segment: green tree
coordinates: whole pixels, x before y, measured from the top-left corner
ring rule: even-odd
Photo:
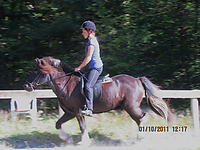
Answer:
[[[34,61],[35,57],[53,56],[62,60],[70,66],[75,67],[82,61],[85,55],[84,50],[86,40],[84,40],[79,29],[82,22],[86,20],[91,20],[95,22],[97,26],[97,34],[101,47],[101,54],[104,64],[104,74],[110,72],[111,76],[124,73],[134,76],[146,76],[165,89],[190,89],[199,88],[199,74],[200,70],[199,47],[199,0],[183,1],[165,0],[159,1],[147,0],[136,1],[130,0],[126,1],[122,0],[88,0],[84,1],[78,0],[61,0],[57,1],[49,0],[40,1],[34,0],[7,0],[0,3],[0,83],[0,89],[17,89],[22,88],[22,84],[34,66]]]

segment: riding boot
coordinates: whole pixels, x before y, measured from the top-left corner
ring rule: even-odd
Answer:
[[[93,93],[91,91],[94,91],[92,90],[94,89],[90,90],[90,93],[89,91],[86,95],[86,105],[84,110],[82,111],[81,112],[81,113],[86,115],[92,117],[93,105]],[[90,99],[87,98],[89,95]]]

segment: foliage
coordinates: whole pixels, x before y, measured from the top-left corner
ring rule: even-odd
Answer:
[[[185,3],[178,1],[122,1],[115,1],[119,5],[109,5],[110,1],[102,1],[94,2],[99,3],[97,12],[94,6],[89,10],[94,10],[94,12],[100,19],[99,24],[106,27],[102,41],[106,43],[103,48],[106,49],[105,58],[106,67],[108,66],[109,71],[114,74],[126,73],[135,76],[139,76],[144,75],[149,77],[166,88],[175,89],[188,89],[196,87],[197,89],[198,78],[192,74],[197,71],[192,72],[190,70],[194,63],[198,66],[200,65],[196,62],[198,58],[199,48],[199,26],[198,17],[199,6],[198,2],[191,2]],[[110,11],[103,11],[102,8]],[[100,15],[99,12],[105,13]]]
[[[143,0],[139,1],[127,0],[87,0],[83,1],[79,0],[58,0],[60,1],[46,0],[41,1],[33,0],[9,0],[0,2],[0,89],[22,89],[22,85],[25,80],[33,69],[35,64],[34,59],[37,57],[52,56],[60,59],[64,62],[73,67],[77,67],[81,62],[85,56],[84,49],[87,41],[84,40],[79,29],[83,21],[87,20],[91,20],[95,22],[97,26],[97,36],[99,40],[101,48],[101,54],[104,64],[104,70],[103,74],[110,73],[111,76],[119,74],[128,74],[134,76],[146,76],[152,80],[156,84],[161,85],[163,89],[198,89],[200,86],[200,80],[199,76],[200,68],[199,48],[200,42],[200,35],[199,20],[200,16],[199,9],[200,4],[198,0],[183,1],[179,0],[176,1],[172,0]]]

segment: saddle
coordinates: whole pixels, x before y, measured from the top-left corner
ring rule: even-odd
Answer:
[[[99,77],[93,88],[93,100],[96,100],[101,98],[102,92],[102,84],[107,83],[109,83],[113,81],[112,78],[109,77],[109,74],[108,74],[104,76],[99,76]],[[80,88],[81,94],[85,97],[86,97],[85,94],[85,81],[87,78],[86,79],[86,74],[83,74],[80,78]]]

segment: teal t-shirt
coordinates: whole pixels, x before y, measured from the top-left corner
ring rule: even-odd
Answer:
[[[94,51],[92,55],[91,61],[89,63],[89,69],[98,68],[102,67],[103,65],[103,63],[100,56],[100,48],[99,43],[96,37],[92,38],[91,38],[85,48],[86,55],[88,51],[88,47],[91,45],[95,46],[94,47]]]

